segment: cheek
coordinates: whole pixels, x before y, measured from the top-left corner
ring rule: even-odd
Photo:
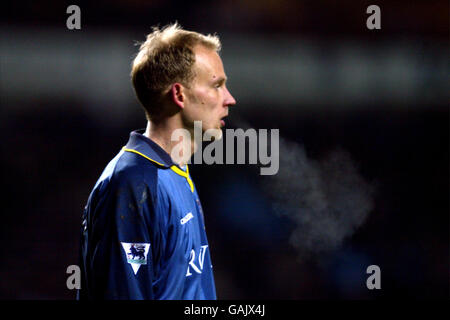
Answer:
[[[213,107],[217,104],[218,98],[218,94],[212,90],[210,91],[206,91],[199,95],[199,102],[203,105],[209,107]]]

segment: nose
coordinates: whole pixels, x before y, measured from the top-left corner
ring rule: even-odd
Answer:
[[[229,91],[228,88],[225,87],[226,92],[225,96],[224,105],[227,106],[232,106],[236,104],[236,101]]]

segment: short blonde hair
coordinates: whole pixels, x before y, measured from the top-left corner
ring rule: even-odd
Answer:
[[[157,27],[152,28],[153,32],[147,35],[146,41],[141,43],[139,51],[132,64],[131,73],[131,79],[137,97],[144,109],[147,119],[150,120],[161,113],[161,99],[167,92],[173,83],[179,82],[188,87],[194,78],[195,74],[193,68],[195,61],[195,56],[193,49],[196,45],[201,45],[209,49],[219,52],[221,48],[221,44],[217,35],[205,35],[195,32],[184,30],[176,23],[165,26],[162,30]]]

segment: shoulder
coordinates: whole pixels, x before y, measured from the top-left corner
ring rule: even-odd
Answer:
[[[130,191],[147,190],[155,197],[158,195],[160,187],[158,182],[159,178],[159,172],[161,168],[144,158],[136,154],[128,152],[120,151],[108,164],[103,171],[94,188],[94,192],[103,194],[108,191],[117,190],[117,189]]]

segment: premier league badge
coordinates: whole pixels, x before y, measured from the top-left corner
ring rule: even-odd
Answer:
[[[121,242],[123,248],[128,262],[131,266],[136,275],[141,265],[147,265],[147,257],[150,245],[149,243],[129,243]]]

